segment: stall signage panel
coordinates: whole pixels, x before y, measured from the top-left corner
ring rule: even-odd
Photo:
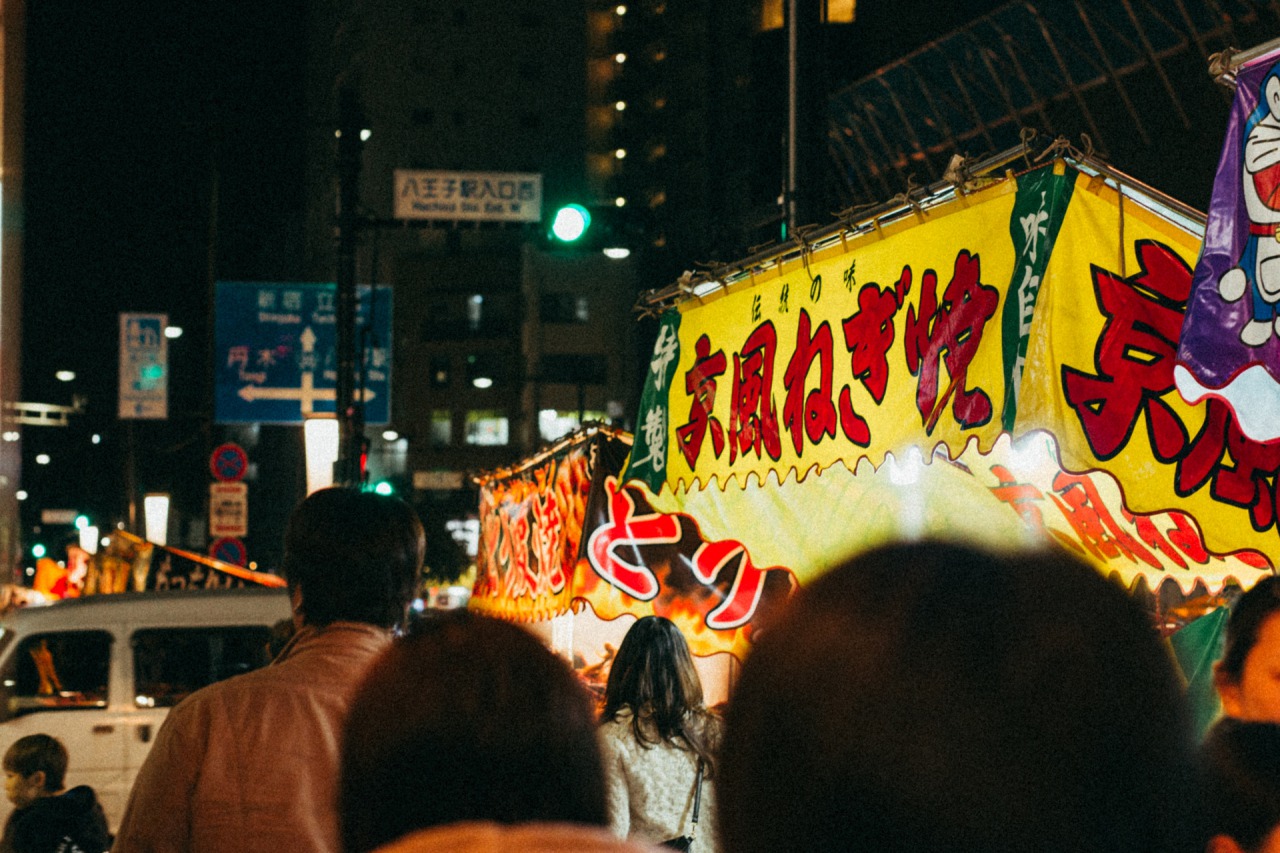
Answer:
[[[213,538],[247,536],[248,531],[247,518],[247,484],[243,482],[217,482],[210,485],[209,533]]]
[[[300,424],[311,415],[335,414],[337,375],[337,285],[329,283],[218,282],[217,287],[215,370],[216,420],[220,423]],[[357,379],[363,373],[365,421],[370,424],[388,423],[391,368],[391,288],[362,286],[357,289]]]

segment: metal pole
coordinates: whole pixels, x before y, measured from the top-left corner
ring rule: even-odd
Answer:
[[[355,327],[357,308],[356,279],[356,255],[358,228],[359,177],[362,145],[361,134],[363,121],[357,95],[351,87],[343,87],[339,93],[339,129],[337,163],[338,181],[337,226],[337,252],[336,357],[337,379],[335,404],[339,427],[339,452],[334,473],[335,485],[360,486],[359,460],[363,435],[362,401],[357,401],[355,393]]]
[[[799,67],[798,44],[799,0],[787,0],[787,18],[786,22],[788,61],[788,74],[787,157],[784,196],[784,210],[785,238],[791,238],[799,224],[797,220],[798,167],[799,97]]]

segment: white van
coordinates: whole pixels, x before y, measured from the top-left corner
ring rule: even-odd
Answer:
[[[67,785],[88,784],[96,790],[113,831],[118,825],[135,777],[169,708],[193,691],[208,684],[265,665],[271,625],[290,616],[288,591],[278,588],[244,588],[101,595],[18,609],[0,619],[0,756],[19,736],[47,733],[64,742],[70,757]],[[6,820],[12,805],[0,797],[0,825]]]

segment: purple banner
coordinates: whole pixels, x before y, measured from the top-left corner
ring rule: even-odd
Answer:
[[[1210,396],[1226,401],[1243,433],[1258,443],[1280,441],[1280,166],[1280,63],[1273,53],[1237,70],[1237,88],[1212,194],[1202,253],[1194,272],[1191,295],[1180,337],[1175,379],[1181,395],[1192,405]]]

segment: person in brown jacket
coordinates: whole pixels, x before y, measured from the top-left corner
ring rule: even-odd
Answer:
[[[216,853],[332,853],[340,848],[336,804],[341,734],[351,700],[369,665],[391,644],[393,628],[403,621],[422,567],[425,543],[422,525],[413,510],[399,499],[334,487],[313,493],[295,509],[286,529],[283,567],[292,595],[296,633],[276,659],[265,668],[208,686],[192,694],[170,712],[137,778],[112,850],[118,853]]]

